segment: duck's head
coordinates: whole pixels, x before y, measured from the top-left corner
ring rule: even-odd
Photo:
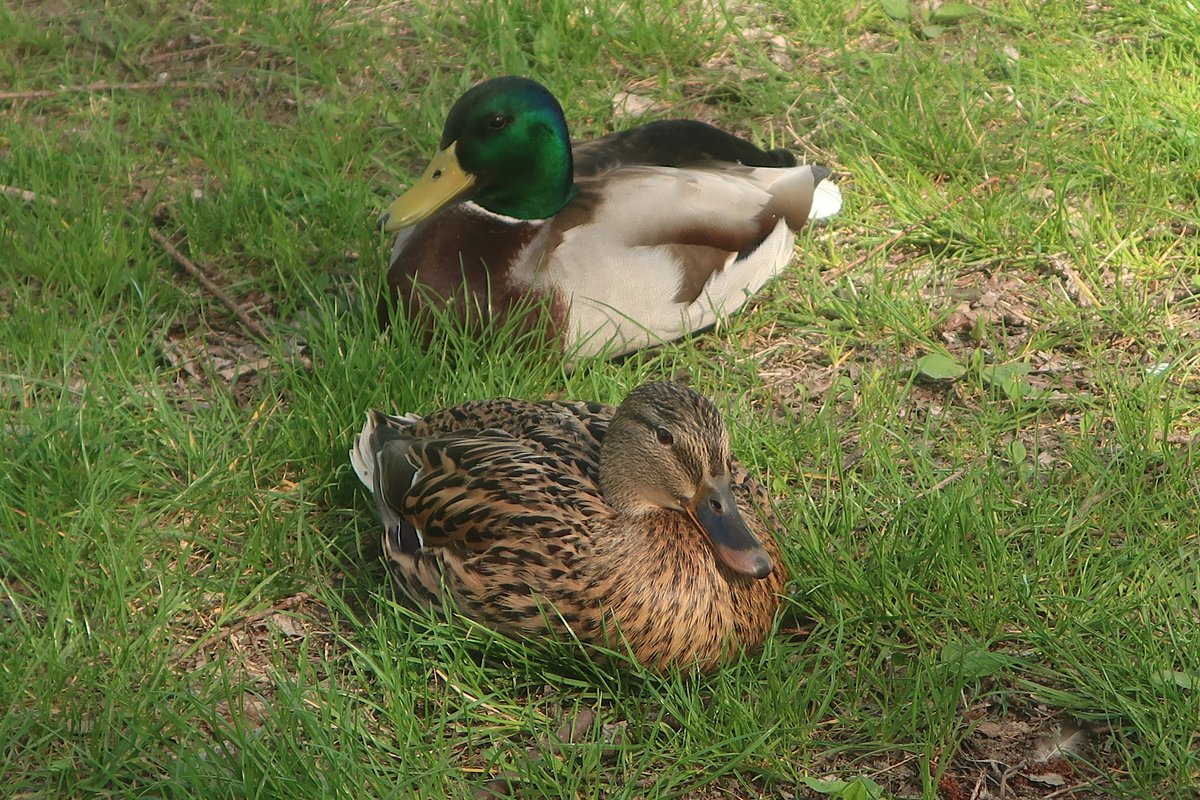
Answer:
[[[449,204],[468,198],[493,213],[524,220],[548,218],[561,209],[574,195],[571,148],[563,112],[555,97],[541,84],[523,77],[502,77],[480,83],[464,94],[454,105],[445,123],[439,149],[419,180],[383,212],[378,226],[389,233],[424,220]]]
[[[617,410],[604,437],[600,457],[600,483],[606,499],[620,514],[635,516],[665,509],[682,513],[705,534],[717,558],[735,572],[761,579],[769,575],[774,565],[759,539],[751,532],[738,509],[731,485],[729,435],[713,403],[688,387],[669,382],[645,383],[630,393]]]

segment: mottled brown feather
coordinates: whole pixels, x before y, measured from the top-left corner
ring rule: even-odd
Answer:
[[[424,535],[424,547],[404,553],[386,532],[383,550],[399,587],[416,603],[436,606],[447,594],[462,613],[494,629],[519,637],[569,639],[629,651],[639,662],[655,668],[713,669],[743,651],[759,647],[770,629],[786,576],[774,530],[778,528],[761,485],[729,454],[723,428],[715,452],[703,451],[695,468],[723,473],[727,464],[742,517],[773,560],[775,568],[762,580],[735,573],[718,560],[705,534],[681,511],[658,509],[632,519],[615,509],[603,496],[599,483],[601,447],[615,410],[605,405],[496,399],[461,405],[419,418],[377,417],[387,434],[364,432],[379,463],[403,462],[415,466],[417,478],[409,487],[402,478],[381,488],[377,501],[397,510]],[[687,409],[646,407],[645,414],[673,426],[684,437],[708,435]],[[658,404],[671,406],[673,395],[659,395]]]

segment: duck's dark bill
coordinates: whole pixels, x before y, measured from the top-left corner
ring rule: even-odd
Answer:
[[[475,176],[464,172],[456,158],[456,141],[436,154],[418,181],[388,207],[380,217],[379,226],[384,232],[394,232],[430,217],[440,209],[460,197],[475,184]]]
[[[760,542],[748,528],[737,507],[728,475],[720,479],[706,481],[690,503],[689,511],[694,520],[709,537],[717,557],[731,569],[739,573],[761,579],[769,575],[773,567],[772,561]]]

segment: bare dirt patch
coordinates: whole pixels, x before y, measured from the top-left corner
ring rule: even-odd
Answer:
[[[260,403],[266,392],[266,384],[271,372],[280,368],[274,354],[268,352],[264,345],[239,330],[215,328],[200,319],[173,325],[162,339],[155,343],[161,352],[164,363],[172,369],[164,374],[169,391],[184,410],[205,408],[212,404],[217,392],[228,393],[240,408],[252,407]],[[304,369],[311,369],[312,363],[307,347],[301,340],[293,338],[286,343],[292,355]]]

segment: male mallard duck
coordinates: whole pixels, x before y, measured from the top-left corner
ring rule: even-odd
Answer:
[[[383,553],[400,588],[414,603],[437,606],[447,594],[463,615],[514,637],[552,637],[629,650],[638,661],[654,668],[711,669],[761,644],[771,627],[786,577],[764,490],[730,454],[729,436],[713,403],[679,383],[655,382],[637,387],[617,409],[602,404],[496,399],[469,403],[424,416],[391,416],[372,410],[349,456],[360,479],[375,498],[384,526]]]
[[[785,150],[766,151],[702,122],[677,120],[654,123],[572,147],[561,107],[553,95],[536,81],[506,76],[474,86],[455,103],[447,119],[437,153],[417,183],[382,213],[380,228],[397,233],[388,279],[390,297],[380,300],[380,322],[386,326],[389,307],[399,301],[409,315],[422,316],[427,307],[455,298],[459,313],[504,319],[512,306],[526,300],[548,307],[552,333],[570,353],[619,355],[705,328],[734,311],[793,258],[794,231],[839,211],[842,197],[823,166],[795,166],[795,156]]]

